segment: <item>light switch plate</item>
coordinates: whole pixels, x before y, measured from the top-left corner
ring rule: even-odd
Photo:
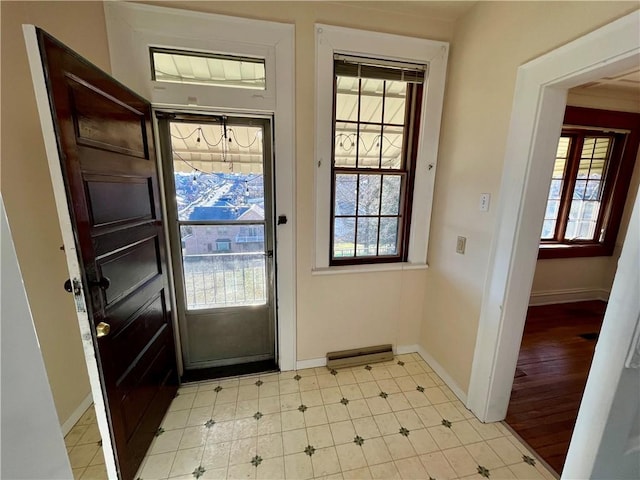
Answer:
[[[463,254],[465,253],[466,245],[466,237],[460,236],[458,236],[457,239],[456,249],[456,253]]]
[[[490,202],[491,194],[489,193],[482,193],[480,196],[479,209],[480,211],[485,212],[489,211]]]

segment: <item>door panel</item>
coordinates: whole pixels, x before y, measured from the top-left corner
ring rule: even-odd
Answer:
[[[152,214],[152,207],[149,194],[150,183],[148,178],[108,177],[104,178],[86,176],[86,181],[93,223],[93,228],[120,221],[131,221],[136,219],[151,218]]]
[[[218,311],[213,322],[211,313],[200,314],[193,312],[188,313],[190,336],[189,350],[190,354],[190,359],[193,363],[217,361],[219,365],[223,365],[268,359],[273,357],[273,342],[269,323],[263,320],[270,317],[267,305],[256,307],[247,307]]]
[[[38,38],[57,139],[68,204],[81,265],[82,277],[103,393],[108,412],[112,440],[121,479],[133,478],[177,389],[176,359],[168,287],[166,257],[152,129],[150,104],[39,29]],[[112,329],[104,336],[99,336],[95,327],[100,322],[108,323]]]

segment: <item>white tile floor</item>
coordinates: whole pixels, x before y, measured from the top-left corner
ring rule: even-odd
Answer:
[[[205,382],[183,386],[170,408],[137,475],[144,480],[175,478],[186,479],[384,479],[552,479],[556,478],[500,423],[482,424],[463,405],[417,353],[398,356],[390,362],[333,371],[322,368]]]
[[[102,448],[100,435],[96,421],[95,412],[92,405],[82,416],[76,424],[65,437],[65,442],[75,480],[106,480],[107,476]]]

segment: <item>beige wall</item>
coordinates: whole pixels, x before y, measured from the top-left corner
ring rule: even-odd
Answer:
[[[637,195],[640,179],[640,152],[633,171],[629,191],[613,256],[558,259],[548,259],[538,260],[532,288],[532,303],[542,294],[555,292],[559,293],[563,290],[593,290],[598,298],[607,298],[612,286],[621,249],[628,226],[634,201]],[[585,89],[579,88],[570,90],[567,101],[568,105],[583,107],[640,113],[640,93],[616,92],[603,89]]]
[[[31,2],[25,3],[1,2],[1,96],[2,100],[1,163],[1,188],[40,344],[60,423],[64,423],[88,394],[90,390],[72,297],[63,290],[63,284],[68,276],[56,211],[21,27],[23,23],[36,24],[88,57],[103,69],[110,70],[102,5],[98,3],[65,2],[61,3]]]
[[[518,66],[637,8],[637,3],[595,2],[480,2],[457,23],[452,43],[449,74],[445,103],[428,259],[430,266],[427,279],[425,314],[422,324],[422,345],[445,369],[463,390],[467,391],[472,364],[482,295],[487,273],[489,251],[495,227],[497,205],[516,76]],[[479,194],[487,191],[493,194],[491,212],[483,213],[478,211]],[[456,235],[468,237],[466,255],[455,254]]]
[[[313,24],[317,22],[446,41],[450,39],[453,27],[450,22],[434,20],[417,11],[406,15],[407,6],[398,13],[388,5],[368,3],[367,7],[321,2],[284,3],[260,2],[256,3],[234,2],[225,3],[181,2],[163,2],[158,5],[285,22],[295,24],[296,108],[297,298],[297,355],[299,361],[323,357],[330,351],[384,343],[403,345],[417,344],[427,282],[427,271],[385,272],[323,276],[311,275],[314,237],[314,99],[315,45]]]

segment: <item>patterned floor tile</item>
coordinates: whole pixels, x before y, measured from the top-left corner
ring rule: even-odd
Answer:
[[[417,354],[404,354],[384,363],[334,370],[320,368],[203,382],[182,387],[170,407],[137,475],[142,479],[284,479],[439,479],[554,479],[527,448],[500,424],[483,424],[460,402],[440,378]],[[65,437],[75,479],[107,478],[94,412],[91,407]]]

